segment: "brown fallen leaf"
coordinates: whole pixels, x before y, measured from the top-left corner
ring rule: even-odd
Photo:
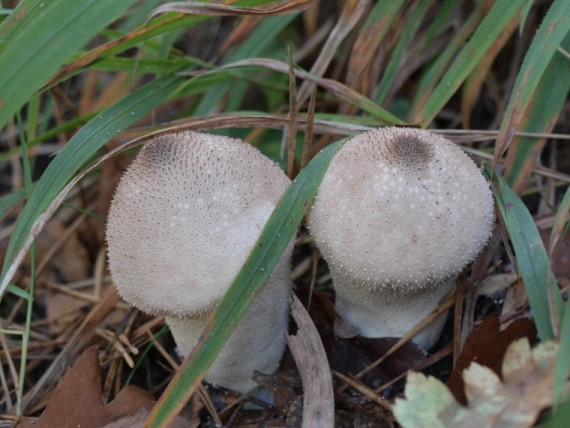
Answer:
[[[38,428],[69,427],[98,428],[112,423],[123,418],[134,417],[136,423],[136,415],[151,408],[154,403],[154,397],[149,393],[136,386],[129,385],[122,389],[111,403],[105,405],[101,400],[101,369],[97,354],[97,347],[93,346],[87,349],[67,371],[55,389],[49,404],[35,424],[29,419],[22,420],[16,427],[23,428],[33,427]],[[123,427],[138,425],[123,425]]]
[[[474,329],[468,337],[447,383],[448,387],[460,403],[466,403],[462,373],[472,362],[476,362],[489,368],[497,374],[499,374],[502,362],[506,351],[510,344],[517,339],[528,338],[530,342],[534,342],[536,338],[536,329],[532,321],[528,319],[519,319],[510,324],[504,331],[500,332],[500,324],[498,316],[494,313],[487,316],[476,329]]]

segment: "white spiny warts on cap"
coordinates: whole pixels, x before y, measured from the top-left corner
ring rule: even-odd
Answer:
[[[375,337],[403,334],[425,315],[429,314],[454,285],[452,279],[478,254],[488,240],[493,224],[493,200],[488,184],[472,160],[453,143],[431,132],[413,129],[383,128],[358,135],[345,143],[333,160],[322,182],[309,218],[309,228],[330,267],[337,294],[337,306],[342,317],[364,335]],[[409,301],[415,293],[422,298],[408,309],[410,321],[403,322],[405,304],[397,302],[399,294]],[[395,316],[398,328],[386,328],[393,311],[399,312]],[[426,347],[432,346],[420,336],[415,339]],[[358,317],[351,313],[351,307],[358,308]],[[365,317],[365,306],[371,314]]]
[[[110,210],[107,228],[108,252],[111,273],[121,295],[129,303],[146,312],[167,316],[179,347],[186,353],[190,352],[206,320],[213,312],[246,260],[267,221],[289,184],[289,179],[274,163],[248,144],[235,139],[192,132],[185,132],[159,136],[145,145],[121,179]],[[205,379],[243,393],[253,387],[251,366],[261,371],[272,372],[276,369],[285,346],[290,286],[290,265],[292,242],[267,282],[257,296],[229,343],[239,344],[242,349],[234,350],[228,343]]]

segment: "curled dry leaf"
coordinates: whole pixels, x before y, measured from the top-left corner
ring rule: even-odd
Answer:
[[[463,373],[468,406],[460,405],[443,383],[436,378],[413,372],[409,374],[405,391],[406,399],[396,399],[394,414],[398,422],[405,428],[426,427],[506,427],[510,428],[529,427],[533,425],[540,412],[553,404],[554,370],[558,346],[555,342],[543,342],[532,350],[527,337],[512,343],[507,350],[502,365],[502,380],[490,369],[474,362]]]
[[[260,16],[286,14],[300,11],[308,8],[314,4],[318,0],[290,0],[286,2],[279,2],[262,7],[238,7],[220,4],[203,3],[196,1],[190,1],[170,3],[163,4],[152,12],[149,19],[161,14],[169,12],[177,12],[187,14],[191,14],[215,16]]]

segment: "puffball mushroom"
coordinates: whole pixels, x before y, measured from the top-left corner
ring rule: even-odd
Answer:
[[[290,182],[280,168],[250,145],[236,139],[193,132],[181,132],[156,137],[143,147],[120,181],[109,212],[107,227],[108,255],[111,274],[121,296],[130,304],[150,314],[164,315],[178,345],[184,354],[189,354],[202,332],[204,326],[238,273],[255,244],[267,220],[275,208]],[[285,347],[285,334],[288,322],[288,303],[291,285],[290,264],[293,240],[256,298],[204,378],[208,381],[242,393],[256,386],[252,379],[253,369],[272,374],[277,369]]]
[[[401,337],[436,308],[439,302],[453,291],[457,274],[482,250],[490,235],[494,218],[492,194],[486,181],[473,161],[457,146],[443,137],[428,131],[404,128],[383,128],[361,134],[347,141],[334,157],[320,186],[308,220],[308,227],[329,266],[336,294],[336,309],[345,325],[364,337]],[[428,350],[439,337],[445,320],[443,316],[414,337],[414,342]]]

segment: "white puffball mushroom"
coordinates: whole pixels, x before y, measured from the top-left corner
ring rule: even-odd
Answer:
[[[185,355],[189,354],[202,332],[204,326],[246,260],[268,219],[291,182],[280,168],[250,145],[236,139],[193,132],[181,132],[156,137],[143,147],[120,181],[109,212],[107,227],[108,255],[111,274],[121,296],[130,304],[150,314],[165,316],[178,346]],[[285,335],[288,323],[288,303],[291,285],[290,265],[292,241],[262,289],[257,293],[250,307],[205,377],[207,381],[243,393],[255,387],[252,377],[254,369],[266,373],[275,373],[285,348]]]
[[[476,257],[489,239],[494,219],[494,204],[489,186],[474,162],[457,146],[443,137],[425,130],[388,127],[360,134],[345,143],[334,157],[320,186],[308,220],[308,227],[329,266],[336,294],[336,309],[345,324],[360,335],[367,337],[401,337],[436,308],[440,301],[453,291],[457,275]],[[427,350],[437,341],[445,320],[443,316],[413,338],[415,342]]]

